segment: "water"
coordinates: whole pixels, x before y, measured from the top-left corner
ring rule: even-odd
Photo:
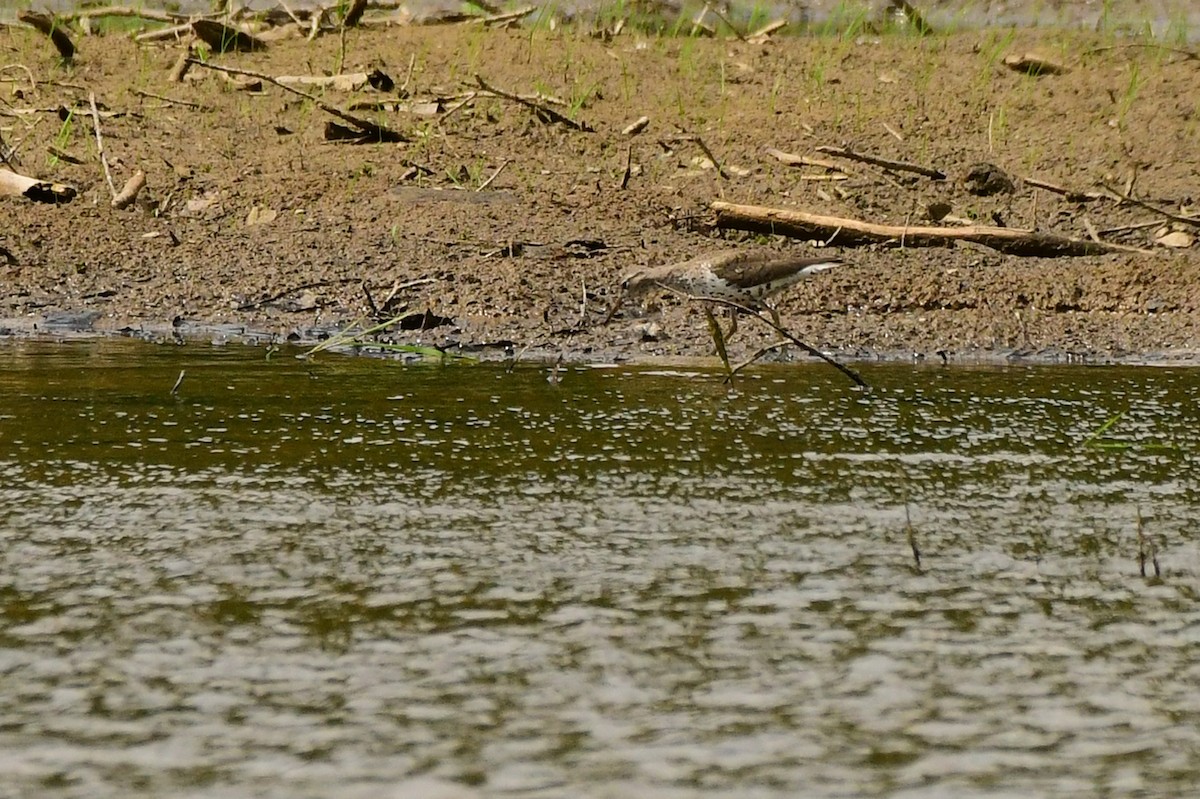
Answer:
[[[0,797],[781,797],[1185,796],[1200,782],[1200,621],[1197,533],[1200,372],[1180,369],[1048,367],[993,369],[863,367],[876,390],[865,394],[823,365],[761,369],[730,393],[710,372],[574,368],[555,386],[542,368],[430,367],[326,355],[311,363],[253,348],[172,347],[119,342],[4,342],[0,354]],[[1139,576],[1138,511],[1164,574]],[[906,507],[923,560],[917,567],[905,531]]]

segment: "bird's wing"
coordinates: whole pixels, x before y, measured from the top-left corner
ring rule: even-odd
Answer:
[[[831,267],[841,263],[837,257],[804,257],[758,254],[751,252],[721,254],[722,258],[712,263],[713,271],[730,284],[742,288],[762,285],[788,279],[817,266],[825,265]]]

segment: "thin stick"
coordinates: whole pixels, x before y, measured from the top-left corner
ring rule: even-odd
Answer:
[[[772,34],[780,30],[788,25],[788,20],[784,19],[779,19],[765,25],[758,29],[747,33],[747,39],[754,39],[767,38]]]
[[[749,357],[740,363],[731,370],[730,377],[731,377],[751,365],[769,352],[788,346],[790,342],[783,340],[762,347]]]
[[[828,146],[818,146],[817,151],[897,171],[911,172],[925,176],[935,180],[945,180],[947,176],[943,171],[936,169],[906,162],[893,160],[856,152],[844,147]]]
[[[498,13],[491,16],[467,20],[466,24],[481,24],[489,27],[502,25],[519,20],[529,15],[537,10],[536,6],[530,5],[508,12]]]
[[[505,159],[500,165],[476,190],[478,192],[484,191],[500,174],[509,164],[511,160]]]
[[[197,103],[189,101],[176,99],[146,91],[138,89],[131,89],[130,92],[136,96],[159,100],[170,104],[177,105],[199,110],[208,110],[210,107]]]
[[[286,0],[278,0],[279,4],[296,25],[302,28],[303,27],[303,23],[289,6]]]
[[[263,73],[254,71],[219,65],[193,58],[188,58],[187,63],[229,74],[256,78],[272,84],[280,88],[309,100],[324,111],[350,123],[363,132],[382,141],[408,141],[407,137],[382,125],[378,125],[364,118],[353,115],[322,101],[319,97],[299,90]]]
[[[532,109],[539,114],[543,114],[553,121],[580,132],[593,132],[592,128],[584,123],[576,122],[546,105],[534,102],[512,93],[491,86],[480,75],[476,74],[475,78],[480,88],[497,96],[525,106]]]
[[[865,388],[870,388],[869,384],[853,370],[813,347],[802,341],[774,321],[755,310],[744,305],[733,301],[719,298],[701,297],[693,297],[693,299],[708,303],[718,304],[741,311],[759,320],[768,325],[794,344],[808,353],[824,361],[839,370],[858,386]]]
[[[909,506],[906,501],[905,507],[906,521],[905,529],[906,538],[912,552],[917,570],[921,569],[921,553],[917,543],[915,526],[912,524]]]
[[[806,166],[824,169],[841,173],[848,173],[842,166],[833,161],[788,153],[769,146],[765,152],[787,166]]]
[[[1108,191],[1112,193],[1125,202],[1128,202],[1137,206],[1159,214],[1173,221],[1194,226],[1200,227],[1200,218],[1196,218],[1179,215],[1157,207],[1151,204],[1133,197],[1127,193],[1120,191],[1105,183],[1099,184]]]
[[[1061,195],[1074,202],[1083,202],[1101,199],[1105,199],[1105,195],[1097,192],[1081,192],[1042,180],[1022,176],[1021,180],[1028,185],[1045,190]]]
[[[110,193],[113,198],[117,197],[118,193],[113,180],[104,150],[103,142],[101,133],[99,113],[94,92],[89,92],[89,101],[98,153],[102,165],[105,178],[110,189]]]
[[[1154,44],[1136,43],[1104,46],[1094,48],[1084,51],[1081,55],[1089,55],[1116,49],[1147,48],[1157,49],[1185,56],[1185,60],[1200,60],[1200,53]]]
[[[31,92],[36,90],[37,84],[30,69],[23,64],[17,63],[12,63],[0,67],[0,74],[12,70],[21,70],[25,73],[30,84],[30,88]]]
[[[398,93],[401,97],[407,97],[409,93],[409,88],[414,73],[416,56],[415,52],[410,55],[410,59],[405,80]]]
[[[663,140],[669,143],[690,142],[697,144],[705,155],[712,162],[718,173],[723,178],[727,179],[730,177],[714,153],[700,136],[695,134],[683,134],[675,136]]]
[[[105,17],[123,17],[141,19],[169,24],[189,19],[189,15],[171,13],[147,9],[117,6],[98,8],[85,8],[63,16],[63,20]]]
[[[1106,236],[1121,233],[1134,231],[1162,225],[1162,221],[1158,219],[1149,221],[1136,223],[1098,230],[1099,235]]]

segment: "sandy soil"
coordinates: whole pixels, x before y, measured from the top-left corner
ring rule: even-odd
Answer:
[[[196,68],[184,84],[166,82],[179,45],[139,46],[121,36],[83,39],[75,66],[61,67],[43,38],[18,29],[0,30],[0,63],[26,66],[0,73],[0,136],[18,148],[21,172],[79,187],[75,201],[56,206],[0,197],[0,315],[9,334],[73,328],[209,335],[252,331],[308,340],[371,315],[410,315],[391,338],[489,354],[596,360],[707,355],[713,348],[699,304],[668,295],[602,322],[620,276],[635,266],[659,264],[730,246],[814,252],[813,243],[711,229],[712,200],[782,206],[894,225],[925,223],[931,204],[948,204],[950,216],[1087,238],[1089,225],[1107,240],[1144,248],[1147,252],[1071,258],[1023,258],[977,246],[832,248],[849,264],[791,289],[777,302],[786,327],[813,345],[845,356],[1197,361],[1200,357],[1200,245],[1174,249],[1154,244],[1167,220],[1144,207],[1103,199],[1078,201],[1027,185],[1020,178],[1043,179],[1085,193],[1106,182],[1174,213],[1200,214],[1200,62],[1173,51],[1057,31],[987,31],[932,37],[779,38],[762,43],[621,35],[607,43],[578,32],[486,31],[476,26],[351,31],[346,39],[345,71],[381,69],[417,101],[452,107],[479,75],[504,90],[557,96],[561,112],[594,129],[577,132],[506,100],[484,96],[435,117],[404,111],[360,112],[407,135],[409,142],[359,145],[324,141],[328,113],[269,84],[259,92],[238,91],[214,71]],[[338,38],[276,42],[267,52],[213,56],[213,62],[275,75],[320,74],[338,64]],[[939,168],[946,181],[844,161],[844,174],[780,163],[767,148],[813,157],[820,145],[835,145]],[[53,114],[57,107],[86,108],[89,90],[114,116],[102,120],[105,151],[118,186],[138,168],[148,176],[138,208],[112,210],[89,118]],[[963,178],[980,161],[996,165],[1017,179],[1013,192],[977,197]],[[1003,56],[1033,51],[1070,65],[1068,74],[1030,77],[1004,67]],[[730,353],[737,357],[768,339],[768,331],[746,322]],[[397,95],[369,90],[321,95],[338,106]],[[723,178],[694,143],[669,141],[680,134],[700,135],[729,174]],[[651,124],[632,138],[621,130],[644,114]],[[76,165],[49,154],[50,146],[81,160]],[[628,152],[633,173],[621,187]]]

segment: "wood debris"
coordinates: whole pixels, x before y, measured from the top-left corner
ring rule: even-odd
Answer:
[[[32,201],[44,203],[61,203],[68,202],[76,196],[77,190],[73,187],[63,184],[50,182],[28,177],[7,169],[0,168],[0,196],[22,196]]]
[[[64,60],[68,62],[73,61],[76,49],[70,37],[65,31],[63,23],[57,18],[48,14],[29,11],[20,11],[17,19],[31,26],[49,38]]]
[[[816,240],[841,246],[861,246],[879,244],[913,247],[947,246],[957,241],[973,242],[1011,255],[1042,257],[1082,256],[1132,252],[1147,253],[1141,249],[1115,244],[1074,239],[1059,235],[1014,228],[983,226],[958,227],[898,226],[877,224],[854,219],[813,214],[793,209],[743,205],[718,201],[709,205],[714,214],[713,226],[720,229],[735,229]]]

